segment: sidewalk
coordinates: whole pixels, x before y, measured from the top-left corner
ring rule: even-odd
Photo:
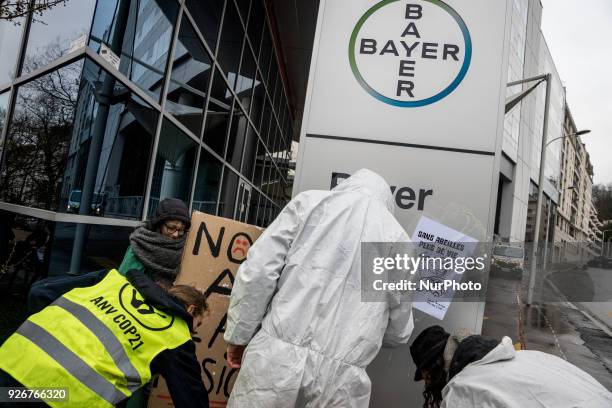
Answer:
[[[545,304],[528,307],[524,304],[529,272],[524,272],[522,276],[501,275],[493,273],[489,280],[482,333],[493,338],[511,337],[517,349],[536,350],[546,352],[562,358],[579,367],[590,374],[612,392],[612,345],[612,339],[573,305],[561,299],[557,302],[549,302]]]

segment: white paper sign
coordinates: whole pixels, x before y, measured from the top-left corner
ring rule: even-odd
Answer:
[[[476,239],[456,230],[439,223],[422,215],[411,239],[418,247],[419,255],[434,258],[453,259],[472,256],[477,243]],[[438,319],[443,321],[450,304],[450,300],[455,295],[452,288],[446,291],[425,291],[416,293],[414,299],[414,307],[419,310]],[[462,275],[451,269],[425,269],[417,272],[416,280],[426,280],[432,282],[440,283],[446,280],[461,281]]]

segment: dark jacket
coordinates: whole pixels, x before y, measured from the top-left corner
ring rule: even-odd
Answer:
[[[190,340],[177,348],[163,351],[155,357],[151,364],[151,372],[163,376],[167,383],[169,392],[176,408],[199,408],[208,407],[208,395],[202,382],[201,369],[195,354],[195,343]],[[126,277],[148,303],[160,310],[180,318],[184,320],[193,333],[192,318],[187,312],[183,304],[177,299],[169,294],[142,272],[137,270],[131,270],[127,272]],[[94,285],[101,281],[106,275],[108,271],[101,271],[75,277],[66,277],[62,280],[49,282],[39,288],[34,288],[36,301],[36,306],[31,308],[35,312],[43,309],[65,293],[75,288]],[[30,302],[34,295],[30,292]]]
[[[165,379],[174,404],[176,408],[209,407],[208,396],[202,381],[201,369],[195,354],[195,343],[191,339],[176,349],[165,350],[155,357],[151,365],[152,373],[162,375]],[[186,322],[191,332],[194,332],[192,319],[185,307],[178,299],[170,295],[141,271],[135,270],[129,270],[126,275],[127,279],[138,291],[148,303],[158,309],[182,319]]]

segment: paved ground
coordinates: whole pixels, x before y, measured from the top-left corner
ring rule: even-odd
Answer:
[[[505,335],[511,336],[517,347],[551,353],[565,359],[589,373],[612,392],[612,338],[608,329],[597,319],[590,318],[583,312],[583,303],[576,300],[584,300],[589,291],[595,293],[597,286],[611,287],[607,280],[608,276],[597,271],[588,271],[580,274],[582,280],[577,280],[575,275],[557,274],[555,281],[563,286],[566,291],[574,294],[575,303],[567,301],[562,293],[545,281],[540,281],[536,298],[546,300],[528,307],[524,303],[528,276],[493,274],[489,282],[483,327],[483,334],[499,338]],[[602,302],[602,305],[588,305],[595,308],[593,313],[601,309],[605,316],[611,303]],[[575,295],[580,291],[580,296]]]
[[[555,271],[551,273],[548,277],[558,291],[562,293],[563,297],[580,308],[586,311],[608,327],[612,327],[612,269],[592,268],[584,269],[574,269]]]

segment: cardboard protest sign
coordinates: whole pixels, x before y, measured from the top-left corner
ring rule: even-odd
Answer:
[[[179,275],[174,283],[194,286],[208,294],[208,312],[194,339],[196,343],[196,354],[201,365],[204,384],[208,392],[211,407],[225,407],[238,371],[228,367],[226,361],[226,344],[223,339],[231,290],[238,267],[245,260],[250,247],[263,231],[258,227],[194,211],[192,217],[192,225],[186,243]],[[163,378],[158,378],[148,403],[150,408],[173,407],[172,401]]]

